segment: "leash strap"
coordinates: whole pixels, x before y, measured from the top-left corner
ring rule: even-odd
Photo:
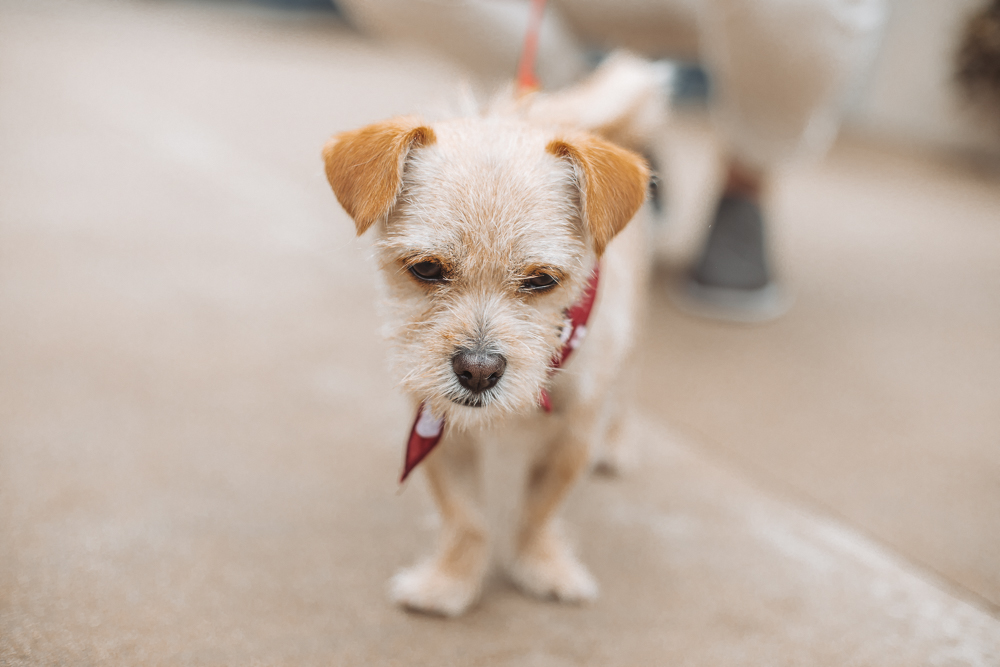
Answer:
[[[532,0],[529,22],[519,62],[516,81],[516,91],[518,96],[523,96],[540,89],[540,84],[535,73],[539,32],[545,9],[546,0]]]

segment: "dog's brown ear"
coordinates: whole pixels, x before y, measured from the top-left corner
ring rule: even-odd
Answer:
[[[362,234],[378,220],[389,213],[399,193],[404,162],[411,148],[431,144],[436,140],[433,130],[413,117],[398,117],[359,129],[335,135],[323,148],[326,175],[339,202],[355,222],[358,236]]]
[[[557,157],[571,159],[581,185],[583,215],[589,230],[596,254],[601,256],[609,242],[624,228],[644,202],[648,191],[650,172],[644,159],[639,155],[591,135],[583,134],[566,138],[555,139],[548,144],[546,150]]]

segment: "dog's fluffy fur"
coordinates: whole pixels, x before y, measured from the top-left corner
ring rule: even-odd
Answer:
[[[509,575],[527,593],[568,601],[590,600],[598,593],[596,583],[559,536],[552,521],[560,503],[599,446],[613,452],[621,421],[620,383],[642,297],[648,251],[642,225],[629,224],[645,201],[650,173],[643,158],[612,141],[636,144],[649,135],[651,119],[662,118],[663,72],[642,61],[621,56],[575,90],[502,102],[472,117],[429,123],[413,117],[396,118],[335,136],[324,149],[327,176],[340,203],[353,218],[359,235],[374,229],[388,327],[401,388],[414,401],[447,420],[444,438],[422,465],[442,518],[441,542],[435,557],[396,576],[391,590],[395,600],[408,608],[446,615],[462,614],[476,599],[489,562],[487,532],[479,475],[481,436],[489,433],[530,439],[531,457]],[[549,364],[561,347],[560,335],[566,310],[578,299],[598,259],[601,264],[600,288],[585,342],[561,370],[553,374]],[[461,348],[485,351],[506,358],[506,370],[496,385],[476,397],[459,383],[451,361]],[[441,280],[426,283],[410,271],[415,265],[429,262],[441,267]],[[524,281],[544,273],[559,282],[549,290],[527,291]],[[554,409],[550,415],[537,407],[543,387],[550,393]]]

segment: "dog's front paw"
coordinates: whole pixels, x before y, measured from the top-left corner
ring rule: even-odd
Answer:
[[[403,570],[396,574],[390,582],[390,596],[394,602],[406,608],[422,612],[450,617],[458,616],[466,611],[477,598],[479,591],[479,579],[460,578],[442,571],[435,561],[429,561]]]
[[[578,603],[594,600],[598,595],[598,585],[593,577],[582,563],[558,539],[550,538],[542,548],[523,549],[510,567],[509,574],[516,585],[525,592],[544,599],[554,599],[564,602]]]

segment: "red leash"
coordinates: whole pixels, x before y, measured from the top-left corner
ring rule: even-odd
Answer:
[[[545,8],[546,0],[532,0],[531,13],[528,28],[523,46],[518,68],[516,82],[517,86],[516,91],[519,97],[540,89],[540,84],[535,74],[538,39]]]

